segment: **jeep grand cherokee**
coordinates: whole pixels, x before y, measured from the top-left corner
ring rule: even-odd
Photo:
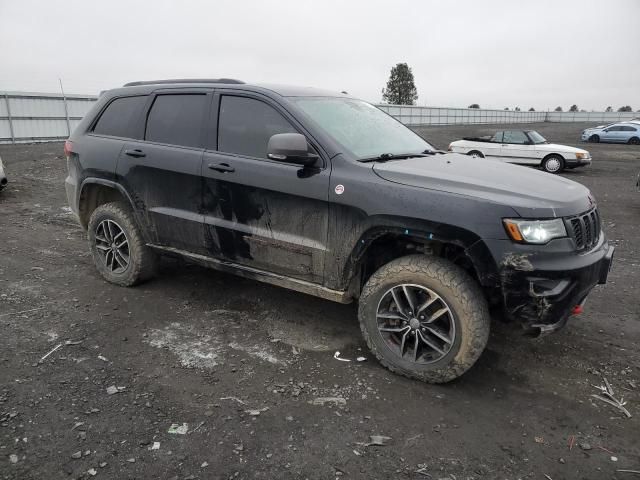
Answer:
[[[372,352],[389,370],[428,382],[447,382],[461,375],[477,361],[487,342],[490,325],[489,306],[497,307],[531,333],[550,332],[562,327],[597,283],[605,283],[613,253],[604,236],[596,203],[587,188],[570,180],[511,165],[478,162],[464,155],[442,152],[381,110],[348,95],[306,88],[249,85],[232,79],[135,82],[104,93],[64,145],[69,167],[66,186],[69,203],[85,229],[97,269],[107,281],[129,287],[154,275],[160,254],[176,255],[217,269],[340,302],[358,301],[361,330]]]

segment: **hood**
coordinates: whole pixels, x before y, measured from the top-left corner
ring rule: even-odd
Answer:
[[[451,153],[401,160],[396,160],[374,164],[373,169],[377,175],[388,181],[410,186],[468,196],[511,207],[521,216],[527,218],[549,218],[572,215],[584,212],[593,206],[589,190],[582,185],[559,176],[525,167],[505,163],[495,160],[479,159],[459,154]]]
[[[565,145],[555,144],[535,144],[536,150],[538,150],[561,153],[570,153],[574,154],[577,153],[581,153],[588,154],[589,152],[583,149],[575,147]]]

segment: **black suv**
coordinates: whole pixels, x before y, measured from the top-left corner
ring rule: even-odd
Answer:
[[[64,146],[68,161],[67,196],[87,234],[97,269],[109,281],[127,287],[152,277],[160,254],[176,255],[217,269],[343,303],[358,300],[361,330],[373,354],[392,371],[429,382],[448,382],[471,368],[486,346],[490,325],[489,307],[500,307],[507,319],[519,321],[531,333],[551,332],[563,326],[597,283],[605,283],[613,253],[604,236],[594,198],[583,185],[537,171],[435,150],[428,142],[376,107],[347,95],[306,88],[249,85],[232,79],[135,82],[104,93]]]

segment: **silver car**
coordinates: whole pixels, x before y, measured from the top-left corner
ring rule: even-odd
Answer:
[[[632,120],[633,121],[615,123],[607,125],[590,128],[584,130],[581,135],[581,140],[596,143],[600,142],[607,143],[625,143],[637,145],[640,144],[640,121]]]
[[[4,171],[2,159],[0,157],[0,190],[1,190],[7,185],[8,181]]]

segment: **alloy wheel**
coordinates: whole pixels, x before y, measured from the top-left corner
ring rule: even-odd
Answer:
[[[98,224],[95,230],[95,246],[106,268],[111,272],[117,274],[123,273],[129,265],[130,261],[129,241],[123,228],[117,223],[110,219],[105,219]]]
[[[389,289],[382,297],[378,305],[376,314],[379,333],[389,348],[402,359],[421,364],[427,364],[436,362],[448,354],[454,343],[456,334],[455,321],[453,312],[443,298],[431,289],[416,284],[400,284]]]

